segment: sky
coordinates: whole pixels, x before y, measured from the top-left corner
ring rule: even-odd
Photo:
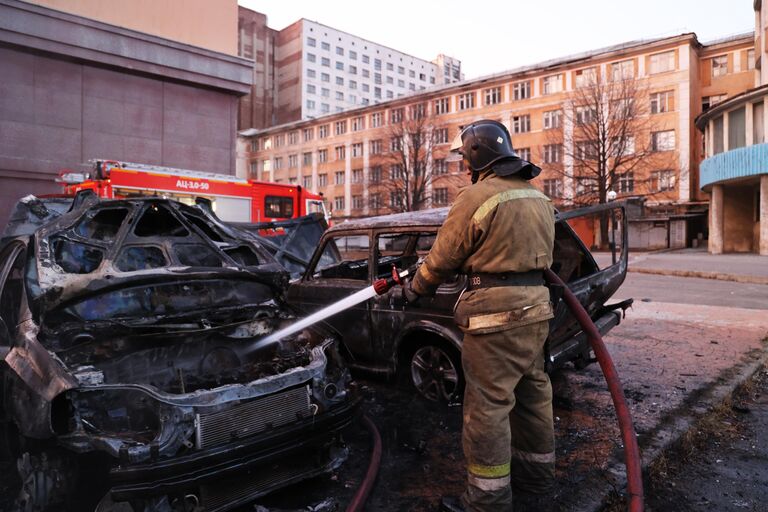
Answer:
[[[635,40],[669,36],[695,31],[701,43],[754,30],[753,0],[500,0],[478,3],[455,0],[381,0],[377,1],[319,0],[237,0],[240,5],[266,14],[269,27],[280,30],[303,17],[429,61],[441,53],[460,59],[465,78],[470,79],[581,52]]]

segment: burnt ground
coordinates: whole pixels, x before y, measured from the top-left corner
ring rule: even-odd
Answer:
[[[768,371],[764,369],[737,391],[731,400],[727,400],[709,416],[697,424],[676,447],[657,460],[651,467],[647,481],[647,512],[674,510],[678,512],[719,511],[752,511],[765,510],[768,502],[768,394]]]

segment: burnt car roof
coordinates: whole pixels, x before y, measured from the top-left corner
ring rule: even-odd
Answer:
[[[32,238],[36,259],[34,280],[36,285],[29,290],[32,300],[44,299],[48,307],[81,296],[136,283],[205,279],[209,277],[253,280],[268,285],[280,294],[284,291],[289,276],[269,252],[248,233],[223,223],[204,205],[191,206],[162,198],[135,198],[119,200],[105,200],[92,196],[73,202],[69,211],[61,212],[60,200],[55,201],[56,209],[46,207],[47,199],[27,200],[23,208],[18,206],[19,217],[31,220],[17,223],[17,230],[6,232],[5,242],[17,237]]]
[[[379,216],[345,221],[330,228],[329,232],[358,229],[370,229],[415,226],[421,225],[426,226],[438,226],[442,225],[451,207],[439,208],[394,214],[383,215]]]

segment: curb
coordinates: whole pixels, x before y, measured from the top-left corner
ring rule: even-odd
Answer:
[[[719,376],[711,387],[702,390],[701,396],[685,410],[676,415],[672,411],[660,424],[659,430],[652,433],[654,439],[648,446],[641,448],[643,477],[651,464],[661,455],[673,447],[687,431],[695,427],[699,420],[727,398],[733,394],[737,387],[754,376],[763,366],[768,364],[768,347],[764,347],[758,354],[726,371],[726,376]],[[616,460],[604,471],[608,474],[601,485],[594,486],[589,496],[577,510],[579,512],[601,512],[607,505],[611,496],[617,493],[626,495],[626,469],[622,462]]]
[[[633,267],[630,263],[628,270],[630,272],[668,276],[699,278],[743,283],[768,285],[768,277],[725,273],[700,271],[680,270],[658,269],[637,266]]]

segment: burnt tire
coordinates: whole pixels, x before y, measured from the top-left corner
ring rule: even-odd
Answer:
[[[464,389],[464,379],[459,351],[441,338],[435,337],[413,345],[404,351],[400,367],[400,381],[408,388],[427,400],[440,403],[453,403],[461,400]]]

